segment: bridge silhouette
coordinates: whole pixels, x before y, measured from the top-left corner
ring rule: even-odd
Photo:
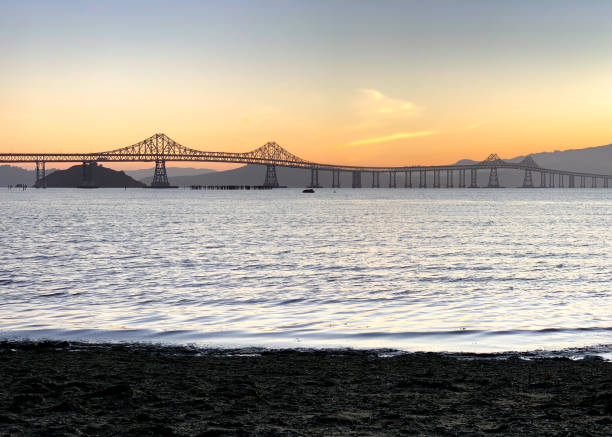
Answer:
[[[608,189],[610,175],[542,168],[529,156],[517,163],[508,162],[501,159],[495,154],[480,162],[458,165],[381,167],[377,166],[356,166],[325,164],[305,160],[289,152],[274,142],[269,142],[254,150],[244,153],[216,152],[201,151],[183,146],[161,132],[133,145],[109,151],[96,153],[0,153],[0,163],[36,163],[36,187],[44,187],[46,183],[46,163],[55,162],[81,162],[83,167],[83,186],[94,186],[93,169],[100,162],[155,162],[154,177],[150,187],[157,188],[166,188],[170,186],[166,170],[167,161],[217,162],[266,165],[266,172],[263,187],[275,188],[280,186],[276,172],[276,166],[310,169],[310,188],[319,188],[319,171],[328,171],[332,172],[332,188],[340,188],[340,172],[348,172],[352,174],[352,188],[362,188],[362,172],[372,172],[372,188],[380,188],[380,173],[388,174],[389,188],[397,188],[397,173],[404,174],[404,188],[420,187],[426,189],[433,174],[433,188],[441,188],[441,173],[446,172],[446,188],[454,188],[456,179],[458,188],[478,188],[477,175],[479,171],[489,171],[487,188],[500,188],[498,169],[514,169],[524,171],[523,188],[534,188],[534,174],[540,173],[539,187],[565,187],[566,179],[568,188],[586,187],[588,179],[592,188],[599,187],[598,180],[602,180],[601,186]],[[418,184],[413,184],[413,173],[418,174]],[[579,177],[579,185],[575,182]]]

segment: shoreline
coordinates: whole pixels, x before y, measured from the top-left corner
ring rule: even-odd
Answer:
[[[612,345],[607,338],[605,343],[597,342],[551,347],[542,346],[534,349],[492,349],[485,347],[470,350],[468,345],[465,350],[447,341],[446,345],[452,347],[448,349],[423,349],[416,347],[404,349],[399,345],[390,344],[378,347],[371,347],[363,345],[345,346],[332,343],[311,343],[306,340],[299,343],[282,342],[278,343],[270,342],[249,344],[245,341],[232,341],[228,342],[214,341],[203,342],[200,338],[189,338],[193,341],[182,340],[162,339],[164,332],[153,331],[138,335],[132,335],[126,330],[114,331],[90,330],[84,335],[75,335],[68,331],[52,329],[24,330],[0,331],[0,344],[9,342],[18,343],[61,343],[74,345],[97,347],[120,345],[133,348],[180,350],[219,351],[280,351],[291,350],[307,352],[312,351],[327,351],[350,350],[365,352],[403,354],[426,353],[440,354],[458,358],[464,357],[479,358],[500,358],[516,356],[527,359],[538,358],[561,358],[580,359],[586,356],[600,356],[607,361],[612,361]],[[607,332],[612,330],[612,328],[598,328]],[[467,331],[456,331],[463,334]],[[350,343],[351,339],[344,339]]]
[[[589,355],[585,359],[523,357],[519,354],[457,354],[340,349],[316,350],[214,349],[144,344],[95,344],[89,343],[0,341],[0,435],[162,435],[166,436],[215,435],[480,435],[495,433],[502,435],[569,435],[612,435],[612,363]]]

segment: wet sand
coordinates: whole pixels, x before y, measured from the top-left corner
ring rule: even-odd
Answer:
[[[0,435],[121,435],[198,436],[397,435],[612,435],[612,363],[596,359],[543,359],[525,360],[518,357],[465,359],[430,353],[410,354],[381,358],[377,352],[349,351],[273,351],[254,356],[242,356],[234,351],[199,351],[194,349],[127,345],[85,345],[61,343],[26,343],[0,342]]]

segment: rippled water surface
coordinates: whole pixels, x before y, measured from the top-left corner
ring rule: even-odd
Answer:
[[[612,344],[612,261],[611,257],[612,189],[507,189],[493,190],[321,189],[311,196],[292,189],[265,191],[120,190],[85,190],[55,189],[19,191],[0,190],[0,336],[105,341],[145,341],[220,346],[398,348],[408,350],[453,351],[491,351],[549,349]]]

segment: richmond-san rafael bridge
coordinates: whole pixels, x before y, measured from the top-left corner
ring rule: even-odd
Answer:
[[[269,188],[279,187],[276,171],[276,166],[309,169],[311,177],[309,187],[314,188],[319,187],[319,171],[328,171],[332,173],[332,188],[340,188],[340,172],[348,172],[352,174],[352,188],[362,188],[362,173],[370,172],[372,176],[372,188],[381,187],[380,175],[385,173],[389,188],[397,187],[398,172],[406,188],[418,187],[423,189],[429,186],[441,188],[441,173],[445,173],[446,188],[478,188],[477,175],[479,171],[487,171],[489,175],[487,187],[492,188],[500,187],[498,169],[514,169],[524,171],[523,187],[567,187],[571,188],[588,186],[608,188],[612,175],[597,174],[542,168],[529,156],[517,163],[506,162],[493,153],[484,161],[463,165],[417,166],[384,167],[370,166],[355,166],[324,164],[305,160],[290,153],[274,142],[270,142],[256,149],[246,153],[212,152],[196,150],[181,145],[163,134],[156,134],[134,145],[100,153],[0,153],[0,163],[36,163],[36,187],[44,187],[46,163],[69,162],[81,162],[83,169],[83,186],[93,186],[93,171],[98,162],[155,162],[154,178],[151,187],[156,188],[170,187],[166,172],[166,161],[216,162],[266,165],[266,172],[263,186]]]

